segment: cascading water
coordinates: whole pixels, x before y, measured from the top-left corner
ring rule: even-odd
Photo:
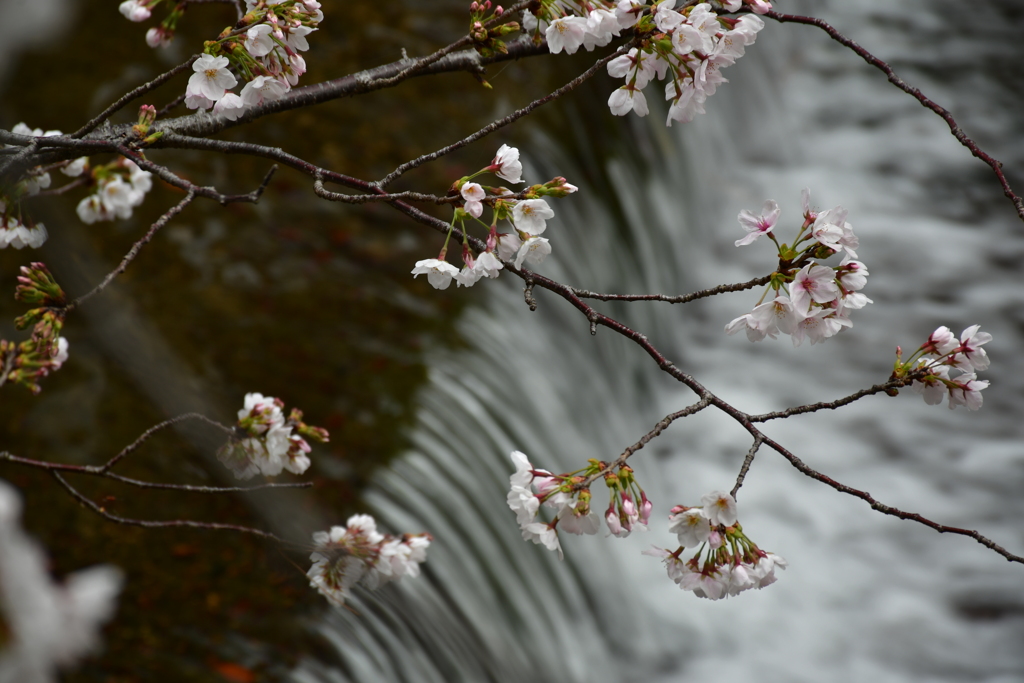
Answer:
[[[375,481],[368,500],[391,529],[434,533],[424,578],[354,600],[354,612],[334,611],[314,628],[335,646],[341,667],[307,659],[294,673],[295,680],[414,681],[632,680],[889,681],[956,680],[1014,681],[1024,679],[1022,571],[973,542],[886,517],[801,475],[771,452],[761,452],[738,498],[745,528],[759,544],[788,558],[790,567],[771,588],[713,604],[679,591],[642,547],[673,543],[663,516],[673,503],[693,504],[708,490],[729,488],[749,443],[734,422],[710,410],[676,424],[634,459],[638,479],[659,507],[650,532],[626,539],[564,538],[566,560],[522,541],[505,501],[512,449],[524,450],[536,465],[563,472],[591,458],[612,459],[666,414],[694,401],[634,346],[602,329],[591,338],[585,320],[563,302],[538,291],[539,311],[528,313],[513,277],[480,284],[480,304],[459,323],[472,349],[435,354],[411,453]],[[549,230],[555,252],[538,270],[561,281],[595,290],[674,293],[748,279],[772,267],[771,250],[760,244],[737,250],[736,212],[775,197],[783,208],[781,226],[798,221],[800,189],[809,186],[816,206],[847,206],[871,274],[866,292],[876,303],[854,314],[854,327],[821,346],[793,348],[785,338],[754,345],[723,333],[723,324],[753,307],[759,293],[736,293],[680,308],[661,303],[601,307],[647,335],[668,357],[742,410],[757,412],[841,396],[887,378],[895,345],[914,348],[939,324],[958,330],[977,322],[995,335],[984,408],[977,413],[927,406],[914,393],[866,399],[842,410],[772,423],[765,430],[819,470],[887,502],[948,524],[976,529],[1020,553],[1024,448],[1021,437],[1021,290],[1015,276],[1024,247],[1020,225],[986,168],[953,141],[943,123],[815,28],[769,24],[697,121],[665,131],[661,120],[632,121],[635,147],[606,155],[614,197],[588,188],[556,205],[560,221]],[[794,7],[832,22],[947,107],[1009,168],[1021,168],[1019,77],[1007,65],[1022,63],[1009,1],[965,10],[960,3],[905,2],[895,22],[891,2],[819,2]],[[585,174],[565,149],[537,144],[522,151],[541,166],[527,171],[530,180],[562,174],[574,182]]]

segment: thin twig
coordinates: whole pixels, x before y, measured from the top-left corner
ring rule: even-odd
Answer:
[[[174,490],[193,493],[215,494],[232,493],[244,493],[268,489],[285,488],[308,488],[314,486],[313,482],[270,482],[251,486],[237,487],[213,487],[209,486],[150,482],[135,479],[111,472],[104,472],[101,467],[48,462],[19,457],[5,451],[0,451],[0,459],[19,465],[47,471],[55,471],[95,476],[116,481],[140,488]]]
[[[634,453],[642,448],[668,428],[675,420],[695,414],[712,404],[709,397],[705,397],[697,402],[677,412],[668,415],[656,424],[653,429],[643,436],[639,441],[625,449],[617,459],[609,465],[609,469],[621,468]],[[588,477],[575,488],[587,488],[598,478],[604,475],[599,472]]]
[[[384,202],[396,200],[403,200],[432,203],[438,205],[449,204],[463,201],[461,196],[440,197],[436,195],[413,192],[404,192],[389,194],[363,194],[355,195],[333,192],[325,189],[322,180],[318,179],[314,181],[314,192],[317,196],[329,201],[333,201],[351,204],[362,204],[374,202]]]
[[[801,473],[838,491],[861,499],[870,504],[871,508],[884,514],[919,523],[941,533],[950,533],[969,537],[1012,562],[1024,564],[1024,557],[1013,554],[976,531],[939,524],[919,514],[905,511],[879,502],[868,493],[840,483],[810,467],[799,458],[776,442],[761,434],[763,442],[784,457]],[[756,435],[761,433],[751,426],[747,429]]]
[[[406,172],[423,164],[437,159],[476,141],[521,118],[541,106],[557,99],[574,89],[593,76],[610,61],[627,52],[634,45],[632,41],[598,61],[587,70],[560,88],[534,101],[509,115],[490,124],[461,140],[434,152],[424,155],[402,164],[382,179],[372,184],[378,188],[383,188]]]
[[[607,301],[658,301],[672,303],[684,303],[720,294],[747,290],[758,286],[767,284],[771,281],[772,275],[767,275],[742,283],[723,285],[694,292],[689,294],[672,296],[661,294],[609,294],[593,292],[577,288],[571,288],[576,296]]]
[[[188,520],[171,520],[161,521],[132,519],[123,517],[110,513],[77,490],[66,481],[57,470],[49,470],[51,474],[65,490],[83,506],[91,510],[103,518],[116,523],[147,528],[164,528],[183,527],[213,530],[226,530],[247,533],[278,542],[284,541],[272,533],[249,527],[231,524],[199,522]]]
[[[112,115],[137,98],[153,90],[180,73],[192,67],[192,64],[200,57],[197,53],[181,64],[130,91],[109,106],[102,112],[69,137],[76,139],[81,138],[94,130]]]
[[[103,290],[112,282],[114,278],[123,273],[131,262],[135,259],[142,247],[146,245],[160,229],[194,200],[196,194],[193,189],[189,189],[183,199],[154,222],[145,235],[135,243],[124,257],[119,265],[112,271],[97,285],[90,291],[75,299],[64,308],[64,312],[70,312],[82,303]]]
[[[975,141],[965,134],[950,112],[926,96],[918,89],[909,85],[895,73],[888,63],[876,57],[852,40],[846,37],[825,21],[817,18],[797,15],[782,14],[771,11],[765,15],[782,23],[797,23],[816,26],[824,31],[833,39],[853,51],[868,63],[885,73],[889,81],[898,88],[909,94],[945,121],[954,137],[976,157],[991,167],[1003,189],[1004,194],[1013,203],[1020,218],[1024,221],[1024,200],[1013,191],[1002,169],[1003,164],[982,150]]]
[[[759,448],[764,441],[763,435],[758,433],[755,437],[752,445],[746,455],[740,469],[734,487],[729,494],[735,499],[739,490],[743,483]]]
[[[234,435],[234,430],[200,413],[186,413],[171,418],[149,428],[133,442],[103,465],[96,469],[96,473],[106,473],[115,465],[137,449],[154,434],[166,428],[187,420],[198,420],[218,428],[226,433],[229,437]]]

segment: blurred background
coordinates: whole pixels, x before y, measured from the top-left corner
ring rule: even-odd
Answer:
[[[306,556],[233,534],[142,530],[112,525],[80,509],[44,476],[3,464],[0,473],[26,496],[24,525],[47,546],[56,576],[99,561],[122,566],[128,578],[102,654],[66,675],[67,681],[557,681],[694,680],[701,675],[768,681],[1024,681],[1024,583],[1022,571],[976,543],[882,516],[807,479],[767,451],[760,454],[739,496],[740,517],[753,540],[791,561],[772,588],[713,604],[679,591],[643,548],[671,543],[665,511],[731,485],[749,444],[741,428],[711,411],[676,424],[635,458],[636,475],[657,506],[650,532],[625,539],[566,539],[566,561],[523,541],[504,501],[512,449],[524,450],[537,466],[567,472],[591,457],[611,460],[666,414],[694,401],[634,347],[603,330],[591,338],[586,321],[562,301],[538,291],[539,311],[530,314],[514,277],[441,293],[408,275],[415,261],[436,255],[442,240],[384,207],[346,207],[316,200],[309,179],[282,168],[258,206],[195,202],[165,228],[113,286],[69,318],[70,361],[34,397],[16,386],[0,393],[2,446],[18,455],[75,463],[100,463],[166,416],[194,410],[231,423],[246,391],[279,396],[333,436],[313,453],[312,490],[217,497],[158,495],[83,480],[82,488],[117,514],[162,519],[189,518],[251,524],[297,538],[368,510],[391,532],[430,531],[435,537],[421,578],[357,597],[349,610],[332,609],[306,585]],[[688,305],[603,305],[601,309],[647,334],[671,359],[739,408],[756,413],[841,396],[888,377],[896,344],[913,349],[939,324],[958,331],[975,322],[994,335],[984,408],[977,413],[927,406],[915,394],[869,398],[843,410],[769,424],[765,430],[814,467],[887,503],[953,525],[978,529],[1014,553],[1024,551],[1023,486],[1021,224],[988,169],[954,141],[944,123],[816,28],[769,23],[695,122],[666,129],[663,114],[615,119],[604,104],[616,83],[606,76],[481,143],[404,177],[399,188],[443,193],[454,179],[486,165],[502,142],[520,147],[530,184],[564,174],[581,192],[554,204],[553,255],[537,270],[566,283],[599,291],[679,293],[762,275],[774,265],[766,244],[736,250],[736,214],[774,197],[782,207],[782,225],[796,228],[804,186],[818,207],[846,206],[871,275],[865,293],[876,302],[853,315],[854,327],[819,347],[724,336],[723,325],[752,308],[760,293],[738,293]],[[1013,186],[1024,187],[1022,9],[1010,1],[909,3],[869,2],[781,2],[780,10],[824,17],[948,109],[984,149],[1003,161]],[[182,61],[235,16],[227,4],[191,7],[171,48],[153,52],[143,42],[146,27],[124,21],[114,2],[0,0],[0,124],[72,130],[123,92]],[[415,80],[356,100],[342,100],[227,131],[223,137],[271,144],[348,175],[378,179],[404,160],[452,142],[569,80],[595,58],[580,54],[492,67],[487,91],[464,73]],[[465,31],[463,3],[350,3],[326,10],[321,30],[311,36],[306,85],[436,49]],[[181,193],[158,183],[131,220],[83,226],[73,212],[84,192],[34,202],[51,238],[38,252],[0,252],[0,287],[13,287],[18,265],[42,259],[72,296],[92,288]],[[213,456],[219,437],[199,427],[154,437],[124,465],[125,475],[184,483],[228,483]],[[270,164],[189,152],[153,151],[149,158],[223,192],[249,192]],[[0,337],[21,339],[11,323],[24,307],[0,297]],[[181,76],[145,101],[162,107],[185,88]]]

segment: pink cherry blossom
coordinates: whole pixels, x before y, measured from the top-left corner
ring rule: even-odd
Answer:
[[[790,287],[790,298],[795,311],[805,317],[811,315],[811,303],[826,303],[835,299],[839,292],[834,279],[835,273],[833,269],[818,265],[808,264],[798,272]]]
[[[762,207],[761,214],[756,216],[748,210],[741,211],[737,219],[748,234],[735,242],[736,247],[750,244],[759,237],[772,231],[778,220],[781,211],[777,203],[773,200],[766,200]]]

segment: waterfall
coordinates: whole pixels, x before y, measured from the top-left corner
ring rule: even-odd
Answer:
[[[458,323],[471,349],[435,352],[410,453],[375,480],[367,500],[392,531],[430,531],[435,537],[422,578],[355,599],[352,611],[332,611],[313,627],[336,648],[337,663],[306,659],[294,672],[295,681],[551,681],[694,680],[703,675],[765,681],[1019,680],[1024,671],[1022,571],[973,542],[888,517],[806,478],[770,451],[760,453],[738,498],[744,528],[758,543],[791,561],[775,586],[711,603],[678,590],[642,548],[673,543],[664,519],[671,504],[694,504],[708,490],[730,488],[749,444],[742,428],[710,410],[676,424],[635,458],[636,475],[658,507],[650,531],[630,538],[564,538],[566,561],[523,541],[504,501],[512,449],[524,450],[538,466],[565,472],[592,458],[611,460],[668,413],[693,402],[693,394],[661,373],[639,349],[602,328],[591,338],[586,320],[561,300],[537,291],[538,312],[528,312],[517,279],[478,284],[478,305]],[[787,338],[755,344],[723,334],[724,323],[752,308],[760,293],[744,292],[681,307],[657,303],[598,306],[647,335],[668,357],[742,410],[758,412],[842,396],[888,377],[896,344],[915,349],[938,324],[959,330],[976,322],[995,335],[984,408],[977,413],[926,405],[913,393],[868,398],[842,410],[768,424],[764,430],[814,467],[891,505],[957,526],[977,529],[1018,554],[1024,546],[1019,524],[1024,467],[1020,363],[1022,295],[1014,256],[1024,253],[1021,225],[987,169],[951,138],[943,122],[887,83],[883,75],[812,27],[769,24],[697,121],[666,130],[660,117],[622,122],[634,136],[631,148],[600,152],[613,195],[588,187],[555,205],[559,220],[548,229],[555,253],[537,270],[567,283],[599,291],[678,293],[761,275],[773,266],[765,244],[736,249],[737,213],[775,197],[782,207],[781,227],[798,221],[800,190],[808,186],[821,209],[843,204],[861,240],[860,256],[872,273],[865,292],[875,303],[853,315],[854,327],[822,345],[793,348]],[[1009,2],[966,8],[951,2],[905,1],[896,22],[889,2],[802,2],[794,8],[829,20],[947,107],[1008,167],[1021,169],[1020,96],[1006,70],[1022,61]],[[541,140],[521,151],[535,163],[527,178],[584,177],[580,156]]]

